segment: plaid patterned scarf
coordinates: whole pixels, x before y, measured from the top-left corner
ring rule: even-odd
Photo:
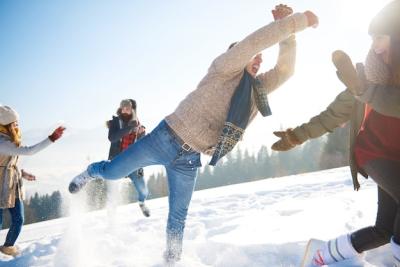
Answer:
[[[245,70],[243,75],[231,99],[230,107],[227,118],[217,144],[215,151],[209,164],[215,166],[219,159],[220,159],[232,150],[239,141],[241,140],[249,121],[251,113],[252,94],[253,92],[257,108],[264,117],[271,115],[271,111],[268,102],[266,91],[263,89],[260,81],[253,77]]]

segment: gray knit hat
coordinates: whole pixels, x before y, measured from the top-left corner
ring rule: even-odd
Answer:
[[[8,106],[0,105],[0,125],[7,125],[14,122],[19,120],[19,116],[17,112]]]
[[[387,35],[400,38],[400,0],[393,0],[384,7],[372,20],[369,27],[369,34],[372,35],[380,34]]]
[[[129,99],[126,99],[122,100],[120,104],[120,108],[127,107],[132,108],[132,103]]]

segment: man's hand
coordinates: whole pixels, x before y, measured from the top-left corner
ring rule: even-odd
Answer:
[[[66,128],[61,126],[59,127],[55,130],[54,131],[49,137],[49,139],[53,142],[54,142],[60,138],[63,134],[63,133]]]
[[[275,136],[279,137],[281,139],[273,144],[271,148],[274,150],[279,151],[287,151],[293,148],[297,145],[300,145],[301,143],[293,132],[292,129],[288,129],[285,131],[279,131],[273,132]]]
[[[33,181],[36,180],[36,177],[33,175],[23,170],[21,170],[21,176],[25,179],[29,181]]]
[[[286,17],[292,14],[293,14],[293,12],[292,8],[286,5],[280,4],[276,6],[275,5],[275,9],[271,11],[273,15],[275,21]]]
[[[305,11],[304,14],[307,18],[308,26],[309,27],[317,28],[318,26],[319,20],[318,18],[313,12],[309,11]]]
[[[350,91],[353,95],[357,96],[362,94],[365,91],[367,84],[365,76],[364,67],[362,63],[358,63],[355,69],[349,56],[344,52],[340,50],[332,52],[332,60],[337,70],[336,72],[339,79]]]

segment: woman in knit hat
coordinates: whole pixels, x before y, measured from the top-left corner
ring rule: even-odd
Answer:
[[[2,210],[7,209],[11,216],[11,225],[7,234],[4,245],[0,247],[1,252],[8,255],[14,256],[19,254],[18,248],[14,245],[21,231],[24,220],[23,194],[22,185],[22,178],[31,181],[36,180],[35,176],[23,170],[19,170],[17,166],[17,162],[20,155],[32,155],[42,150],[54,142],[61,137],[65,128],[59,127],[49,136],[39,143],[32,146],[21,146],[21,136],[18,124],[19,117],[16,111],[7,106],[0,105],[0,210],[0,229],[2,222],[3,214]]]
[[[390,242],[395,266],[400,266],[400,137],[400,6],[400,0],[396,0],[391,2],[380,11],[372,21],[369,28],[369,32],[373,39],[372,45],[367,57],[364,70],[359,66],[356,71],[347,55],[342,52],[335,52],[332,57],[338,70],[338,76],[347,87],[324,112],[298,127],[282,132],[275,132],[281,139],[271,147],[279,151],[288,150],[302,143],[308,139],[318,137],[325,133],[330,132],[344,123],[350,120],[350,165],[355,189],[358,190],[360,186],[357,180],[357,172],[366,177],[370,176],[378,185],[378,210],[375,225],[358,230],[352,233],[343,235],[329,241],[325,245],[315,252],[313,259],[313,266],[322,266],[349,259],[358,259],[362,252],[384,245]]]

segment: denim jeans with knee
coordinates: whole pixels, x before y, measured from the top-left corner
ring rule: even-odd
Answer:
[[[135,170],[135,171],[128,175],[128,176],[131,180],[137,192],[138,196],[138,201],[143,202],[145,201],[148,196],[148,189],[144,179],[144,175],[140,174],[138,170]]]
[[[4,210],[8,210],[10,214],[11,218],[11,224],[5,240],[4,246],[14,246],[15,243],[21,231],[24,221],[24,209],[23,202],[17,198],[15,201],[15,205],[13,208],[1,209],[0,210],[0,229],[2,228],[3,218],[3,212]]]
[[[199,153],[192,150],[186,151],[178,139],[172,133],[164,119],[151,133],[145,136],[119,154],[110,161],[102,161],[89,165],[87,170],[90,176],[97,178],[101,178],[111,180],[119,179],[127,176],[136,170],[151,165],[163,165],[166,169],[169,193],[169,211],[167,225],[167,251],[179,259],[182,249],[182,245],[183,235],[188,209],[194,189],[198,170],[201,165]]]

